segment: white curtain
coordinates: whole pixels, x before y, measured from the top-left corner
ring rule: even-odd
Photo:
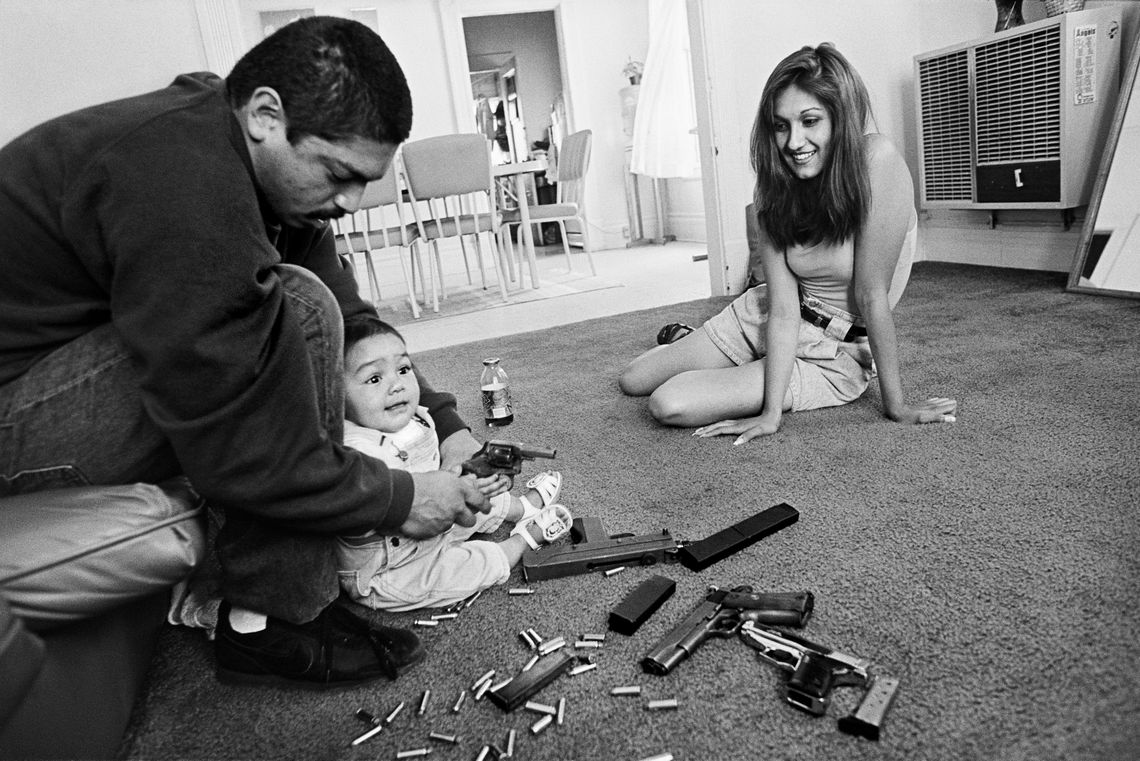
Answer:
[[[693,87],[690,64],[690,49],[685,0],[648,0],[649,45],[634,123],[631,162],[632,173],[659,178],[687,178],[700,176],[700,168]]]

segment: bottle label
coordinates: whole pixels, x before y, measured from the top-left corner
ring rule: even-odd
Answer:
[[[481,386],[484,415],[486,420],[496,420],[511,417],[513,413],[509,389],[506,385],[501,383]]]

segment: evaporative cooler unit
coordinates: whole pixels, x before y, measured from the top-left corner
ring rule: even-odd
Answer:
[[[921,201],[924,208],[989,209],[1072,209],[1089,201],[1103,145],[1117,101],[1120,72],[1121,26],[1119,8],[1106,7],[1067,13],[992,34],[983,39],[915,56],[919,137]]]

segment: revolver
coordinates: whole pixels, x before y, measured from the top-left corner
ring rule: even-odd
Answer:
[[[866,687],[870,679],[868,660],[840,653],[802,638],[763,626],[746,620],[739,628],[739,635],[746,644],[756,649],[760,657],[782,669],[791,672],[786,688],[786,699],[793,706],[815,716],[825,715],[832,689],[839,686]]]
[[[481,479],[496,474],[502,474],[512,477],[521,473],[523,460],[533,460],[537,458],[553,459],[556,455],[556,450],[542,447],[529,447],[521,443],[496,440],[485,441],[481,449],[470,459],[462,464],[462,474],[472,473]]]
[[[814,597],[811,592],[787,593],[755,593],[750,586],[739,586],[729,591],[711,587],[707,595],[680,624],[662,638],[657,644],[641,661],[642,670],[657,675],[667,675],[680,662],[691,655],[710,637],[728,637],[736,633],[741,626],[754,621],[798,627],[805,624],[813,609]]]

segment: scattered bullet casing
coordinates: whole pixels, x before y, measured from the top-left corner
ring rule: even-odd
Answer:
[[[449,735],[433,731],[429,735],[429,739],[452,744],[458,744],[458,737],[455,735]]]
[[[514,746],[516,738],[516,730],[513,729],[508,730],[505,754],[508,757],[514,756],[513,755]]]
[[[368,740],[383,730],[384,724],[378,723],[371,729],[354,739],[351,744],[354,746],[358,745]]]
[[[536,665],[540,657],[540,656],[536,654],[523,666],[522,671],[528,671]]]
[[[534,594],[534,590],[530,588],[509,588],[508,591],[508,595],[515,596],[530,595]]]
[[[486,761],[487,757],[491,753],[491,749],[489,745],[484,745],[481,749],[475,760],[476,761]]]
[[[532,638],[531,633],[527,630],[521,630],[518,635],[529,648],[533,650],[537,647],[537,643]]]
[[[385,724],[390,724],[394,719],[402,710],[406,704],[404,702],[400,702],[385,719]]]
[[[545,715],[531,726],[531,732],[536,735],[541,732],[554,721],[554,717],[551,715]]]
[[[566,700],[565,698],[560,698],[557,707],[556,722],[559,726],[563,725],[565,716]]]
[[[540,645],[544,640],[533,628],[528,628],[526,631],[529,636],[536,646]]]
[[[537,701],[527,701],[524,706],[524,709],[534,712],[549,715],[554,715],[557,713],[557,709],[553,706],[548,705],[536,702]]]
[[[565,646],[566,643],[564,637],[556,637],[539,645],[538,650],[540,655],[547,655]]]
[[[611,695],[616,696],[640,696],[642,687],[641,686],[634,686],[619,686],[611,689]]]
[[[495,669],[490,669],[481,676],[471,685],[470,689],[474,691],[483,683],[489,681],[495,674]]]
[[[482,682],[473,694],[473,698],[477,701],[480,701],[491,688],[491,682],[488,680]]]
[[[482,589],[466,600],[463,604],[465,608],[469,608],[482,594]]]
[[[458,713],[468,693],[464,690],[461,690],[459,695],[452,709],[453,712]]]
[[[576,676],[589,671],[596,669],[597,664],[593,663],[585,663],[572,668],[568,673],[572,676]]]
[[[595,640],[579,640],[574,643],[574,647],[581,649],[600,648],[603,646],[602,642]]]
[[[606,577],[610,577],[619,573],[627,569],[625,566],[619,566],[605,571],[604,574]]]
[[[678,702],[676,698],[670,698],[668,699],[650,700],[646,705],[646,710],[653,710],[674,709],[678,708]]]
[[[368,711],[360,707],[355,713],[355,716],[359,719],[373,726],[380,723],[380,720]]]
[[[512,681],[512,678],[509,678],[490,687],[489,692],[494,692],[504,687]]]
[[[417,757],[429,755],[431,752],[431,748],[423,747],[424,748],[413,749],[397,752],[396,757],[398,759]]]
[[[441,613],[433,614],[430,618],[437,621],[444,620],[450,620],[455,619],[459,616],[457,612],[445,612]]]
[[[439,620],[430,620],[418,619],[413,621],[413,625],[424,627],[434,627],[439,625]]]
[[[670,753],[663,753],[650,757],[640,760],[643,761],[674,761],[674,756]]]
[[[425,714],[431,695],[431,689],[424,690],[418,709],[418,715],[422,716]]]
[[[604,642],[606,639],[606,635],[603,633],[599,634],[593,633],[588,633],[581,635],[580,639],[587,641],[593,641]]]

